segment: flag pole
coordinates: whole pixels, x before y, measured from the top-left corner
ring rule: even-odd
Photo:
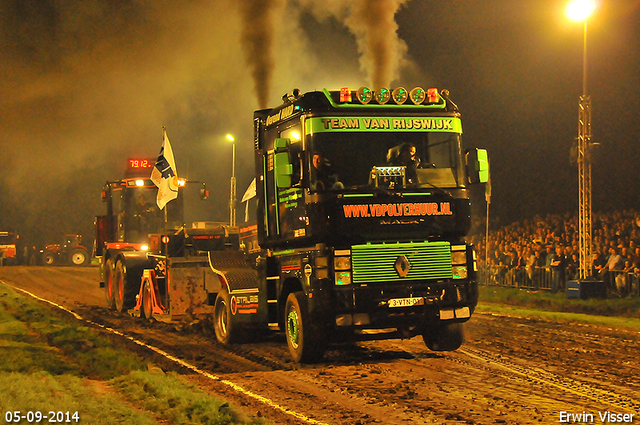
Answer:
[[[489,251],[489,214],[490,202],[487,202],[486,221],[486,226],[485,247],[485,265],[488,269]]]
[[[164,216],[163,231],[163,235],[166,234],[168,218],[167,211],[167,207],[165,203],[164,210]],[[165,139],[166,141],[166,127],[164,126],[162,126],[163,132],[163,144]]]
[[[489,173],[488,181],[485,184],[485,198],[487,206],[486,215],[486,225],[485,246],[485,266],[489,271],[489,214],[490,210],[491,188],[491,177]]]

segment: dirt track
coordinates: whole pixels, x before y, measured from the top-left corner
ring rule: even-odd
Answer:
[[[219,345],[208,329],[200,324],[184,328],[158,323],[146,323],[128,316],[115,314],[106,310],[102,291],[97,287],[97,268],[0,267],[0,280],[65,306],[91,320],[115,328],[157,347],[219,378],[214,380],[194,373],[123,339],[122,343],[143,354],[166,369],[172,368],[188,374],[204,388],[221,395],[255,415],[259,413],[277,424],[321,423],[336,424],[545,424],[574,421],[567,414],[593,414],[593,423],[601,423],[599,412],[634,414],[633,422],[640,422],[640,365],[637,359],[640,345],[638,332],[601,326],[484,314],[475,314],[466,326],[466,342],[458,352],[442,354],[430,352],[420,338],[352,344],[330,348],[323,363],[300,367],[290,362],[283,335],[273,334],[256,343],[244,344],[229,348]],[[246,391],[267,398],[269,404],[246,395]],[[240,386],[245,394],[232,386]]]

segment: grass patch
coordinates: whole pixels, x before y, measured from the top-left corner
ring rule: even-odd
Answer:
[[[55,376],[43,371],[28,374],[0,372],[0,408],[3,413],[9,411],[20,411],[23,415],[29,412],[40,412],[48,416],[49,412],[67,412],[71,418],[77,411],[78,422],[72,419],[70,423],[87,423],[101,425],[120,423],[145,425],[158,423],[151,413],[134,408],[116,392],[106,392],[94,382],[75,376],[64,374]],[[48,422],[44,419],[41,423]]]
[[[130,399],[144,406],[145,410],[163,412],[163,417],[174,423],[189,424],[228,424],[248,421],[246,416],[233,409],[228,403],[213,398],[193,385],[181,380],[177,374],[169,372],[166,376],[146,373],[135,372],[126,376],[114,379],[114,384]],[[247,422],[251,424],[260,424],[264,423],[261,419]]]
[[[584,322],[606,324],[612,326],[621,326],[640,330],[640,298],[636,297],[600,299],[570,299],[563,293],[551,293],[547,291],[535,291],[523,289],[493,286],[480,286],[478,311],[492,311],[542,317],[553,319],[578,320]]]
[[[104,334],[42,303],[17,293],[0,282],[0,347],[2,354],[0,365],[0,409],[2,413],[20,411],[23,415],[29,412],[42,412],[47,423],[49,411],[65,413],[64,420],[70,419],[70,423],[110,424],[121,423],[141,425],[163,423],[186,424],[268,424],[263,418],[251,419],[238,410],[200,390],[178,374],[150,373],[147,369],[147,360],[121,347]],[[73,416],[76,411],[79,418],[78,423]]]
[[[30,372],[44,371],[53,375],[68,374],[96,379],[109,379],[132,371],[146,369],[146,361],[114,345],[108,337],[59,312],[48,307],[35,300],[17,294],[4,286],[0,286],[0,345],[8,345],[8,355],[0,365],[0,371],[32,373]]]
[[[477,312],[498,313],[519,316],[540,318],[545,320],[556,321],[580,322],[615,327],[621,327],[636,330],[640,330],[640,319],[620,317],[603,316],[578,313],[572,313],[558,312],[539,310],[522,307],[514,307],[501,304],[487,303],[480,303],[476,309]]]

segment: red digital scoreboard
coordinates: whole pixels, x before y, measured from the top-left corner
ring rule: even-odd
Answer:
[[[127,178],[138,177],[143,177],[150,178],[152,170],[156,163],[156,159],[144,158],[129,158],[127,161],[127,167],[125,175]]]
[[[147,158],[143,159],[139,158],[129,158],[128,161],[128,169],[133,170],[139,170],[150,169],[154,167],[156,160]]]

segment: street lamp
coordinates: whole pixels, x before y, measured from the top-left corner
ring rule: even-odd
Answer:
[[[236,226],[236,179],[235,174],[236,152],[236,145],[234,137],[230,134],[227,134],[226,137],[232,144],[232,170],[230,186],[230,201],[229,205],[230,209],[230,226]]]
[[[580,256],[579,279],[586,279],[591,277],[592,242],[591,197],[591,165],[588,151],[591,140],[591,100],[587,93],[587,20],[597,7],[596,0],[573,0],[567,6],[566,13],[569,19],[584,23],[583,62],[583,87],[579,102],[579,118],[577,158],[579,186],[579,244]]]

